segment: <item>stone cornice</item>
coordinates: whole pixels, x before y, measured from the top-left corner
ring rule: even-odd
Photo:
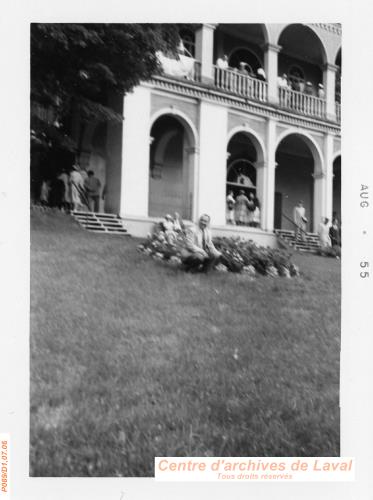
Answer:
[[[328,31],[339,35],[340,37],[342,34],[341,23],[310,23],[311,26],[315,26]]]
[[[205,87],[196,83],[189,83],[162,77],[155,77],[143,85],[173,94],[186,96],[192,99],[203,100],[207,100],[222,104],[229,108],[251,113],[260,117],[277,119],[277,121],[286,123],[293,126],[303,127],[324,133],[331,133],[338,136],[340,135],[340,124],[302,115],[293,113],[290,111],[276,107],[267,103],[261,103],[249,100],[242,97],[227,93],[222,92],[217,89],[210,87]]]

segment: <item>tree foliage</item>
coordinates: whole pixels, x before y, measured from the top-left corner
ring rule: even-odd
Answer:
[[[74,139],[71,134],[71,117],[73,112],[78,113],[82,121],[94,120],[98,121],[121,120],[122,116],[110,103],[108,96],[118,94],[124,95],[140,82],[160,72],[160,66],[155,53],[159,50],[175,53],[179,42],[179,31],[183,25],[171,24],[47,24],[33,23],[31,27],[31,119],[34,141],[59,143],[63,148],[74,149]],[[48,110],[47,117],[43,110]]]

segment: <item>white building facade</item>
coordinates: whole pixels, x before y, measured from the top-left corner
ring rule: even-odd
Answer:
[[[107,140],[106,191],[105,210],[119,213],[134,236],[144,236],[155,222],[168,213],[179,212],[184,219],[194,221],[203,213],[209,213],[214,234],[244,236],[266,245],[275,245],[274,229],[293,229],[292,218],[293,208],[299,200],[303,201],[309,222],[307,231],[315,231],[322,217],[332,218],[333,211],[340,220],[341,137],[340,121],[341,27],[336,24],[203,24],[193,31],[181,33],[185,49],[178,60],[162,55],[164,74],[140,85],[124,97],[123,108],[124,121],[122,127],[109,127]],[[235,226],[227,223],[226,200],[229,190],[236,196],[241,191],[254,193],[260,204],[260,227]]]

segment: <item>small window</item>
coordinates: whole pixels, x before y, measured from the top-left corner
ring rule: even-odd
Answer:
[[[181,46],[184,50],[184,55],[195,58],[195,36],[193,32],[189,30],[184,29],[180,31],[181,45],[180,43]]]

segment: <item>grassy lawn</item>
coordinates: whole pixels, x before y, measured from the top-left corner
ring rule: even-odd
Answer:
[[[311,255],[295,255],[293,259],[300,267],[302,277],[294,279],[259,277],[253,281],[234,273],[187,274],[136,252],[137,239],[91,234],[80,229],[68,215],[31,214],[31,427],[30,476],[152,476],[154,456],[339,456],[340,261]]]

